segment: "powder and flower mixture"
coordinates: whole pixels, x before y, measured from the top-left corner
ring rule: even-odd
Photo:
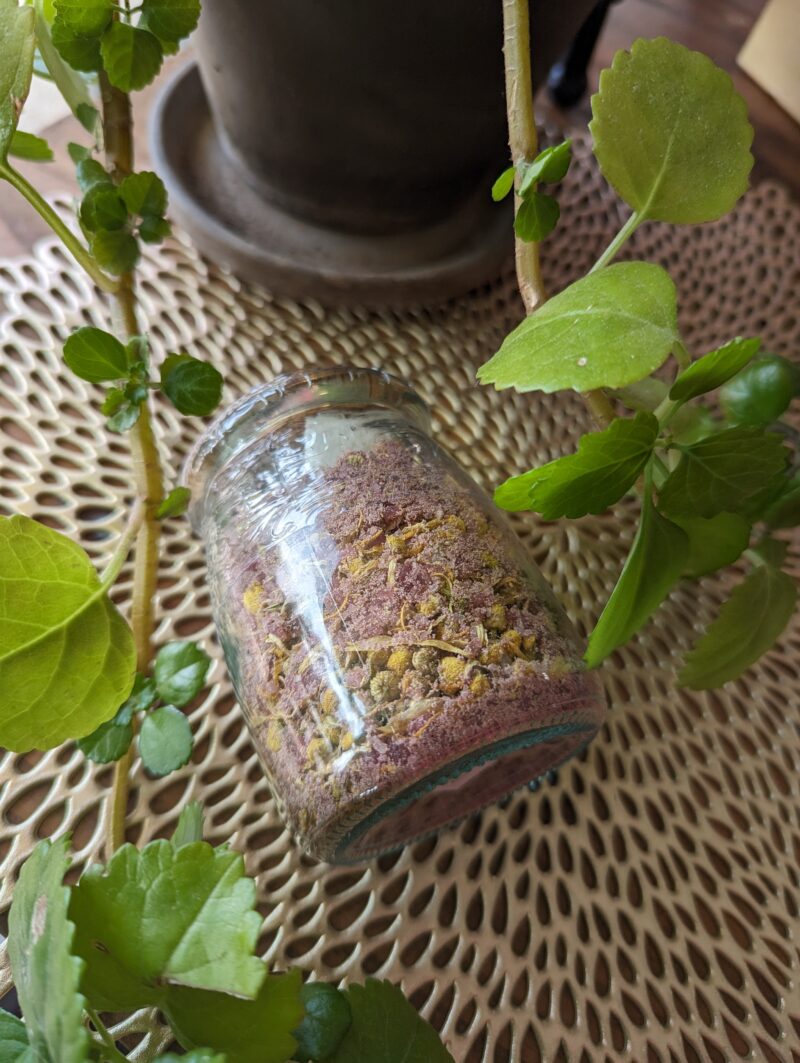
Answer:
[[[230,620],[240,647],[239,694],[265,766],[292,826],[316,852],[330,852],[335,841],[380,799],[501,738],[557,723],[565,715],[586,723],[589,734],[600,724],[601,709],[593,679],[583,672],[568,623],[511,532],[487,513],[466,485],[448,474],[432,476],[424,460],[399,440],[388,439],[367,451],[353,450],[316,475],[316,520],[294,536],[250,556],[232,525],[226,545],[234,606]]]

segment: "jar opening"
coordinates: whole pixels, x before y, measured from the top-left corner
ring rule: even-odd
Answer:
[[[244,449],[291,418],[312,410],[334,407],[381,407],[398,412],[427,432],[430,428],[430,412],[426,404],[412,387],[399,378],[381,370],[339,366],[279,375],[270,382],[252,389],[220,413],[197,440],[186,458],[179,481],[193,492],[188,514],[196,531],[201,523],[204,499],[215,477]]]

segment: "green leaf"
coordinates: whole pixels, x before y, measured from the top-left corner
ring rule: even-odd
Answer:
[[[104,230],[115,231],[123,228],[128,218],[127,208],[122,198],[113,186],[101,184],[96,184],[85,194],[80,207],[80,221],[86,231],[96,233]]]
[[[170,42],[176,42],[192,33],[196,27],[200,12],[200,0],[143,0],[143,14],[149,30],[162,40]]]
[[[77,741],[77,745],[81,752],[90,760],[96,763],[105,764],[116,761],[126,753],[130,746],[134,736],[130,715],[123,706],[111,720],[103,724],[88,736]]]
[[[172,836],[171,843],[175,849],[203,840],[203,825],[204,815],[202,803],[195,800],[186,805],[180,815],[174,832]]]
[[[164,700],[181,707],[189,703],[203,688],[212,659],[196,643],[189,641],[177,641],[166,644],[159,650],[155,660],[154,677],[159,696]]]
[[[777,421],[789,406],[793,398],[800,393],[797,368],[781,356],[768,356],[755,362],[726,384],[720,394],[721,404],[727,418],[734,424],[765,426]]]
[[[144,767],[154,776],[161,777],[169,774],[187,763],[191,755],[193,738],[189,722],[180,710],[171,705],[165,705],[151,712],[144,717],[139,736],[139,750]]]
[[[266,968],[252,955],[262,921],[255,909],[255,882],[245,876],[242,856],[228,848],[216,850],[202,841],[175,849],[169,841],[161,840],[147,844],[141,851],[127,844],[116,852],[106,868],[90,867],[72,891],[70,914],[76,925],[75,950],[87,963],[82,988],[97,1010],[126,1011],[151,1005],[166,1007],[176,986],[190,986],[254,997],[263,983]],[[212,1048],[220,1047],[204,1040]]]
[[[658,420],[650,413],[639,413],[632,419],[619,418],[603,431],[582,436],[577,453],[557,459],[537,469],[507,481],[496,490],[494,498],[497,505],[508,510],[533,509],[549,521],[564,517],[576,518],[591,513],[602,513],[622,498],[638,479],[651,455],[659,432]]]
[[[56,18],[51,27],[51,37],[54,48],[63,61],[75,70],[87,73],[92,73],[102,69],[102,62],[99,38],[82,36],[75,33],[60,18]]]
[[[599,92],[593,96],[591,130],[594,140],[594,151],[604,175],[618,193],[641,217],[675,223],[695,223],[714,220],[731,210],[746,189],[753,159],[749,149],[753,136],[744,101],[735,90],[731,78],[706,56],[663,38],[635,41],[630,52],[618,51],[610,68],[600,73]]]
[[[560,208],[554,197],[546,194],[534,191],[529,193],[520,205],[515,216],[514,228],[518,237],[527,242],[539,242],[545,239],[555,228],[560,215]]]
[[[133,215],[161,217],[165,213],[167,206],[167,194],[164,184],[156,174],[148,171],[144,171],[127,176],[120,184],[119,191],[129,212]]]
[[[26,517],[0,518],[0,689],[3,693],[0,709],[0,745],[16,751],[52,748],[67,740],[86,736],[111,717],[131,690],[135,668],[135,650],[131,631],[109,598],[84,550],[66,537]]]
[[[140,223],[138,229],[139,236],[144,242],[152,244],[160,243],[165,238],[171,234],[171,228],[170,224],[166,219],[152,216],[146,216]]]
[[[299,1063],[310,1063],[317,1060],[326,1060],[334,1054],[351,1024],[351,1011],[346,995],[335,987],[325,983],[307,983],[302,987],[300,995],[305,1011],[303,1020],[294,1033],[298,1046],[292,1058]]]
[[[724,384],[742,370],[757,353],[761,345],[761,340],[757,338],[749,339],[736,338],[718,349],[703,356],[688,367],[678,376],[669,393],[670,399],[684,402],[714,390]]]
[[[617,397],[628,408],[636,411],[647,412],[654,412],[661,403],[667,396],[669,388],[665,382],[655,378],[649,377],[617,390]]]
[[[746,516],[750,513],[753,502],[779,478],[785,466],[788,452],[778,435],[764,433],[762,429],[739,427],[722,431],[691,445],[680,444],[681,460],[660,489],[659,507],[671,516],[697,516],[710,518],[724,511]]]
[[[502,201],[509,193],[513,187],[515,174],[515,170],[514,166],[510,166],[500,174],[493,184],[491,191],[492,199],[496,202]]]
[[[155,516],[159,519],[164,519],[179,516],[185,513],[191,498],[191,492],[189,488],[182,486],[178,486],[170,491],[157,508]]]
[[[161,369],[161,388],[178,411],[186,415],[204,416],[210,414],[220,402],[223,380],[221,374],[212,366],[187,354],[171,354],[165,360]]]
[[[85,326],[78,329],[70,335],[64,346],[64,360],[69,369],[82,379],[96,383],[124,378],[128,372],[128,360],[125,347],[115,336],[101,329],[90,326]]]
[[[125,400],[115,413],[109,417],[106,422],[107,430],[117,433],[123,433],[131,429],[137,422],[141,414],[141,404]]]
[[[440,1040],[434,1029],[421,1017],[399,989],[388,982],[368,978],[363,986],[351,985],[346,992],[352,1015],[352,1024],[329,1063],[438,1063],[453,1063],[453,1059]]]
[[[569,168],[571,160],[571,140],[567,140],[559,144],[545,149],[537,155],[533,162],[523,166],[519,192],[520,196],[524,198],[537,182],[555,183],[563,179]]]
[[[91,148],[74,142],[69,142],[67,146],[68,153],[71,159],[76,165],[81,162],[91,158]]]
[[[759,565],[739,584],[698,643],[687,655],[685,664],[679,675],[679,683],[692,689],[712,689],[738,677],[774,645],[793,615],[797,598],[797,588],[792,577],[768,565]]]
[[[34,11],[26,5],[19,6],[16,0],[0,0],[0,102],[0,163],[5,160],[24,103],[27,97],[32,77],[35,46],[34,23]]]
[[[157,37],[150,31],[121,22],[114,22],[103,36],[101,46],[103,64],[111,84],[125,92],[142,89],[154,79],[161,66],[163,58],[163,49]]]
[[[8,953],[21,1010],[25,1016],[31,1055],[23,1057],[33,1063],[84,1063],[89,1057],[88,1035],[82,1021],[84,999],[79,990],[83,965],[72,949],[75,928],[68,918],[69,891],[63,884],[63,877],[70,863],[67,853],[67,839],[63,837],[56,842],[40,841],[23,865],[15,887],[9,918]]]
[[[130,271],[135,265],[139,257],[139,250],[136,240],[131,234],[124,230],[114,231],[103,230],[95,234],[91,241],[91,251],[100,266],[113,274],[117,275]]]
[[[112,0],[55,0],[55,8],[58,18],[74,33],[81,36],[98,37],[102,34],[111,20],[113,8]]]
[[[78,159],[76,166],[76,175],[79,186],[83,192],[87,193],[96,186],[103,186],[113,190],[113,183],[109,174],[100,163],[89,156]]]
[[[771,538],[765,538],[760,541],[754,549],[754,554],[773,567],[778,568],[784,564],[788,552],[789,544],[784,541]]]
[[[131,693],[119,711],[121,717],[128,720],[137,712],[144,711],[151,707],[157,699],[157,693],[154,680],[137,673]]]
[[[297,1045],[292,1033],[303,1019],[303,1007],[300,999],[301,975],[297,969],[286,974],[266,976],[255,1000],[244,1000],[222,994],[186,989],[171,989],[165,1010],[171,1026],[181,1044],[188,1049],[203,1045],[227,1054],[232,1063],[281,1063],[290,1058]],[[367,1063],[367,1057],[359,1063]]]
[[[800,524],[800,475],[795,475],[795,477],[786,481],[777,497],[772,500],[763,517],[769,526],[776,529],[791,528]]]
[[[226,1055],[215,1053],[210,1050],[204,1049],[199,1049],[180,1055],[172,1053],[156,1057],[153,1063],[226,1063]]]
[[[751,525],[739,515],[728,513],[720,513],[708,519],[688,516],[676,517],[674,522],[686,532],[689,540],[689,553],[683,575],[692,578],[698,578],[735,563],[750,543]]]
[[[92,135],[96,135],[99,118],[99,113],[93,105],[80,102],[75,109],[75,116],[86,131]]]
[[[618,581],[589,639],[585,660],[590,667],[595,667],[617,648],[625,644],[646,622],[671,591],[685,569],[689,551],[688,537],[682,529],[659,514],[648,494],[643,501],[641,520],[630,552]]]
[[[12,136],[9,151],[10,155],[31,161],[42,162],[54,161],[53,151],[45,139],[17,129]]]
[[[551,392],[567,388],[582,391],[603,387],[622,388],[649,375],[664,362],[678,338],[675,288],[668,274],[658,266],[642,262],[626,262],[610,266],[583,277],[545,303],[507,336],[498,352],[478,371],[478,379],[499,389],[513,386],[519,391],[540,390]]]
[[[0,1008],[0,1063],[26,1063],[25,1059],[29,1046],[27,1033],[24,1023],[15,1016]]]
[[[700,405],[685,405],[677,410],[670,423],[668,430],[674,441],[689,445],[700,441],[721,430],[722,424],[716,420],[708,408]]]
[[[73,113],[90,133],[95,133],[98,115],[91,98],[85,80],[77,74],[75,70],[65,63],[53,42],[51,25],[52,5],[46,0],[34,0],[34,7],[36,15],[36,41],[43,61],[56,86]]]

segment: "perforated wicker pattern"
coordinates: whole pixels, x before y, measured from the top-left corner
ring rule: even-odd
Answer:
[[[165,524],[157,638],[193,635],[204,640],[216,657],[209,696],[191,715],[197,744],[190,767],[160,782],[135,771],[129,839],[140,844],[170,831],[185,800],[203,796],[214,841],[232,838],[259,877],[266,956],[275,966],[298,965],[328,980],[376,975],[397,979],[448,1040],[456,1061],[553,1061],[800,1060],[800,624],[795,622],[777,651],[723,693],[695,694],[673,688],[675,664],[726,589],[721,582],[679,588],[640,640],[614,656],[604,671],[611,721],[588,752],[535,794],[521,792],[442,836],[361,868],[338,870],[303,859],[281,827],[232,696],[211,625],[202,553],[183,521]],[[475,371],[521,314],[510,273],[486,290],[448,306],[399,314],[299,306],[251,289],[200,261],[185,241],[147,255],[141,293],[157,350],[179,347],[214,361],[225,370],[227,399],[279,372],[314,364],[380,365],[411,379],[434,407],[438,435],[485,484],[567,451],[587,421],[580,402],[568,397],[502,396],[473,385]],[[69,327],[81,322],[103,323],[101,306],[71,261],[49,241],[30,260],[0,263],[3,309],[0,397],[0,509],[27,513],[80,540],[100,564],[119,533],[129,478],[125,440],[105,434],[100,415],[85,405],[97,393],[63,370],[57,350]],[[679,287],[684,335],[697,352],[738,333],[760,333],[776,352],[798,350],[800,214],[778,187],[762,184],[725,223],[699,228],[646,227],[632,247],[668,266]],[[72,830],[78,870],[99,853],[110,769],[96,769],[68,746],[42,755],[5,755],[0,762],[0,926],[3,931],[15,873],[36,839]],[[517,522],[538,562],[583,629],[604,603],[630,540],[636,504],[630,500],[612,514],[557,526],[525,516]],[[621,213],[589,161],[584,141],[562,197],[562,225],[545,247],[546,271],[555,289],[589,266]],[[156,413],[169,469],[177,468],[199,426],[160,404]],[[129,596],[129,567],[118,590],[120,602]]]

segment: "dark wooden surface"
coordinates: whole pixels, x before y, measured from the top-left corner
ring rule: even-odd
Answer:
[[[764,4],[764,0],[622,0],[613,7],[600,41],[590,75],[590,92],[596,87],[599,70],[609,62],[617,48],[628,47],[635,38],[664,35],[703,51],[731,73],[738,89],[745,96],[756,133],[754,152],[757,161],[753,180],[776,176],[790,187],[794,195],[800,199],[800,126],[736,66],[735,58]],[[0,183],[0,257],[23,255],[47,230],[36,214],[7,185]],[[44,193],[74,188],[74,170],[64,148],[70,139],[85,139],[78,125],[67,118],[46,133],[56,151],[57,161],[48,165],[20,165]],[[136,131],[137,161],[140,168],[148,165],[146,119],[159,87],[158,83],[136,97]],[[568,113],[557,113],[545,100],[541,101],[542,109],[566,128],[587,123],[589,113],[588,98]]]

